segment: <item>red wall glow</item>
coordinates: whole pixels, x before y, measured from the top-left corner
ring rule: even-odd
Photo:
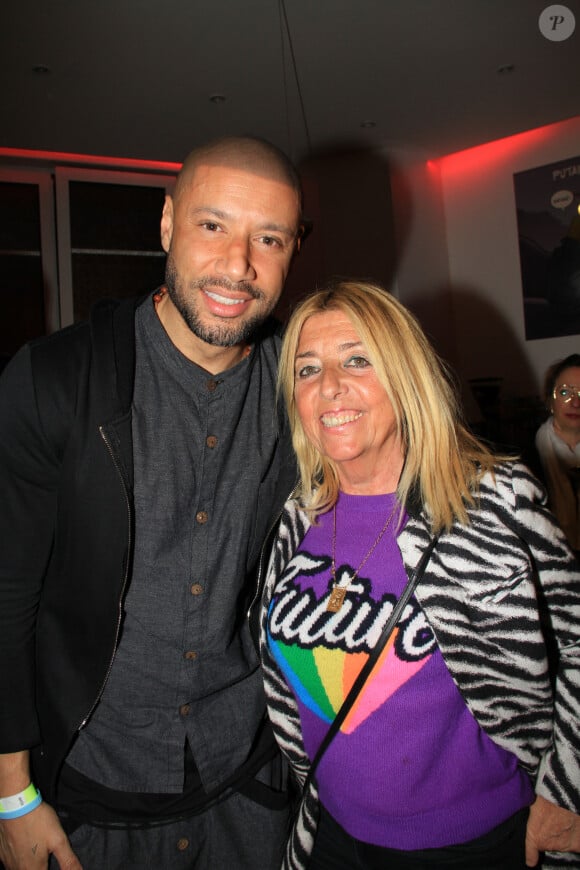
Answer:
[[[518,134],[448,155],[436,160],[428,161],[428,166],[440,169],[447,177],[466,173],[473,174],[477,169],[481,172],[498,167],[503,162],[512,162],[519,152],[523,152],[535,146],[552,138],[556,139],[560,134],[560,124],[551,124]]]

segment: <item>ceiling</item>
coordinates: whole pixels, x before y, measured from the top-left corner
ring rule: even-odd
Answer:
[[[427,157],[436,157],[580,114],[580,0],[564,0],[576,19],[576,31],[567,39],[555,42],[544,38],[537,23],[547,0],[209,0],[95,0],[18,0],[4,4],[0,30],[0,146],[177,162],[196,144],[219,135],[247,133],[267,138],[285,149],[296,162],[319,151],[347,147],[415,151]]]

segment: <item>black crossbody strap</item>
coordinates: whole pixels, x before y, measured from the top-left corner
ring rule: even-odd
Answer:
[[[435,536],[430,542],[423,554],[417,567],[409,579],[390,616],[377,643],[373,649],[363,667],[359,673],[320,745],[311,765],[310,769],[304,784],[304,792],[308,788],[322,757],[350,711],[364,684],[375,666],[416,587],[424,573],[439,537]]]

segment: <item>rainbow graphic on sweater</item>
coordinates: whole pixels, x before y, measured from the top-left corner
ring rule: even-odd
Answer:
[[[349,653],[337,648],[330,649],[322,645],[309,649],[303,648],[296,644],[287,644],[270,636],[270,649],[290,686],[300,702],[324,721],[331,722],[334,718],[358,674],[368,658],[368,653]],[[428,661],[429,655],[414,661],[402,661],[395,653],[396,639],[400,629],[396,629],[340,731],[349,734],[378,709],[408,680],[412,678]]]

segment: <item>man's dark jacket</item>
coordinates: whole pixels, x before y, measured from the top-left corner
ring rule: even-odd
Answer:
[[[60,767],[74,737],[97,703],[111,666],[121,623],[123,598],[130,575],[134,535],[131,412],[135,362],[134,313],[138,301],[106,302],[94,307],[90,320],[29,344],[19,352],[0,377],[0,536],[0,753],[31,749],[35,782],[49,801],[54,799],[54,788]],[[285,418],[281,414],[279,456],[280,465],[275,504],[261,505],[249,563],[256,564],[264,537],[296,480]]]

